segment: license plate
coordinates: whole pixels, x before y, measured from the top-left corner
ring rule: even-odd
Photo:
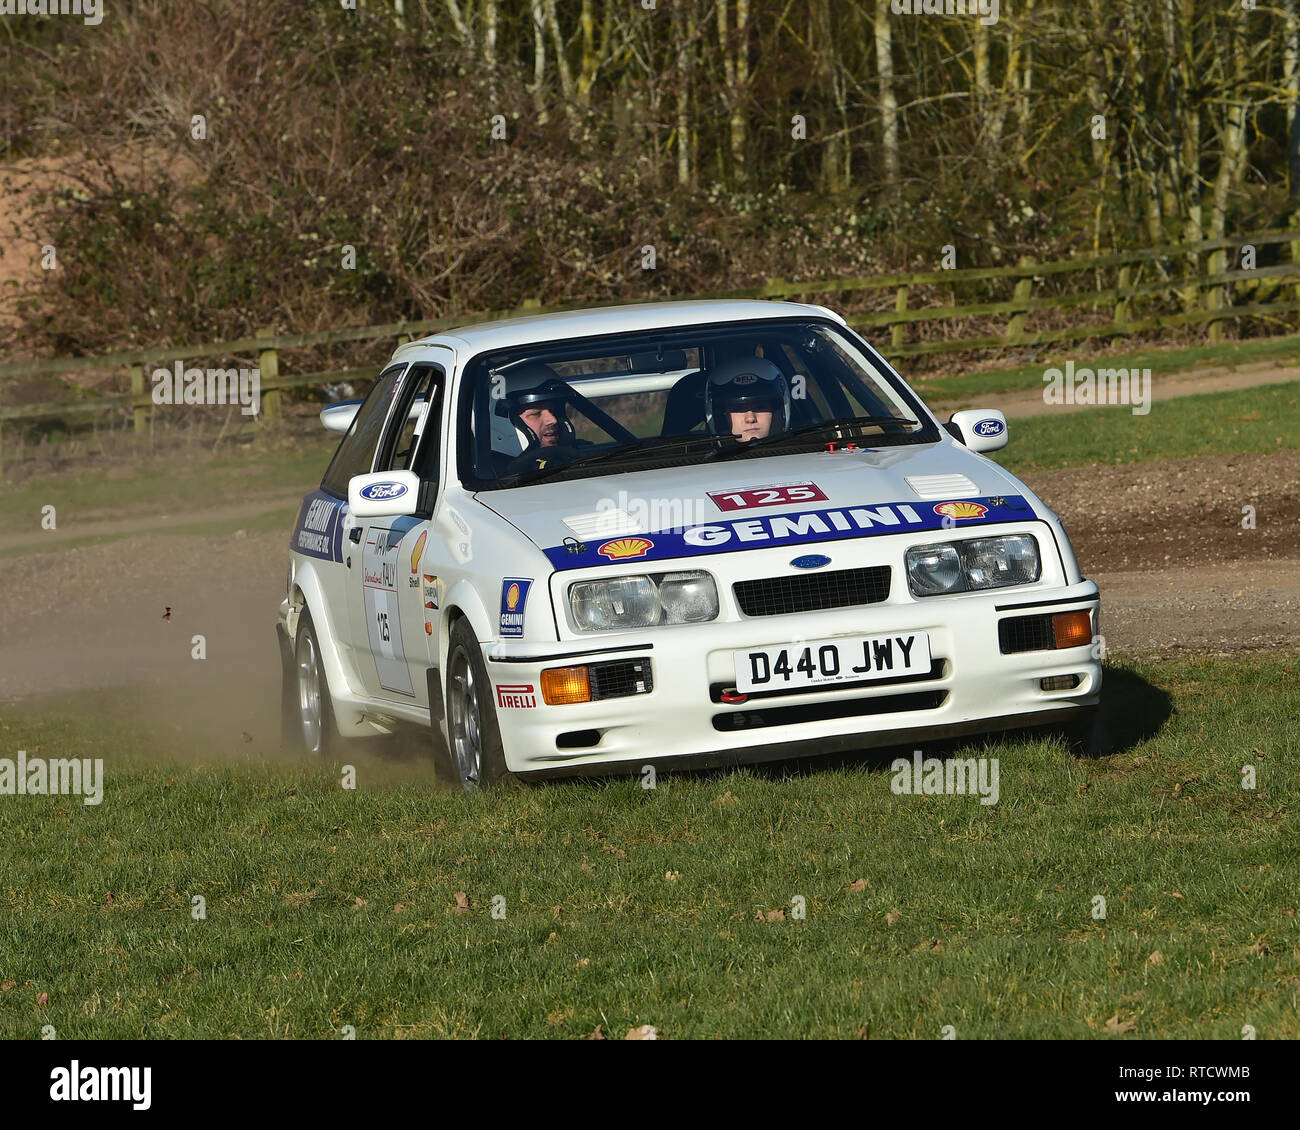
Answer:
[[[737,689],[742,692],[796,689],[846,682],[886,679],[929,672],[932,662],[927,632],[816,640],[789,646],[733,651]]]

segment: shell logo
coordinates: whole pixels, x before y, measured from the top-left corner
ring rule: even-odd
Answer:
[[[632,538],[622,538],[607,542],[598,547],[597,552],[611,560],[620,560],[644,556],[654,544],[650,539],[634,537]]]
[[[422,531],[413,549],[411,560],[411,572],[414,573],[418,572],[418,566],[427,538],[428,533],[427,529]]]
[[[987,507],[979,503],[969,502],[946,502],[933,506],[934,513],[954,519],[974,519],[983,517],[988,511]]]
[[[514,611],[517,607],[520,597],[520,589],[518,583],[512,583],[507,591],[506,602],[508,611]]]

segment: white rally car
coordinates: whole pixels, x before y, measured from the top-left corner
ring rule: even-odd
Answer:
[[[1098,587],[1083,578],[1059,519],[1017,479],[980,454],[1006,445],[1007,421],[997,410],[961,411],[943,425],[883,358],[829,309],[792,303],[721,301],[627,306],[480,324],[400,346],[365,398],[324,409],[325,426],[347,433],[293,530],[287,591],[279,616],[287,736],[320,754],[341,738],[389,733],[410,722],[439,732],[446,770],[466,788],[517,775],[723,764],[899,744],[1027,726],[1090,726],[1103,678],[1096,651]]]

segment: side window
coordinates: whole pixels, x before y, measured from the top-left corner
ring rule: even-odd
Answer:
[[[370,472],[389,409],[399,385],[399,379],[407,366],[401,364],[386,370],[375,383],[340,444],[326,472],[321,484],[322,489],[341,498],[347,498],[349,480],[354,476]]]
[[[423,479],[437,478],[437,459],[443,371],[434,365],[413,365],[403,384],[394,415],[375,464],[375,470],[413,470]]]

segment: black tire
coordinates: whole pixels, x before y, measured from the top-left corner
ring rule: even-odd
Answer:
[[[336,746],[338,733],[327,681],[320,658],[320,646],[310,614],[304,606],[300,616],[289,669],[284,672],[285,685],[282,692],[283,732],[290,749],[313,756],[328,757]]]
[[[451,629],[445,673],[444,701],[447,721],[448,741],[435,743],[441,755],[436,766],[438,774],[455,787],[466,791],[493,786],[509,778],[491,687],[478,643],[468,620],[461,617]]]

